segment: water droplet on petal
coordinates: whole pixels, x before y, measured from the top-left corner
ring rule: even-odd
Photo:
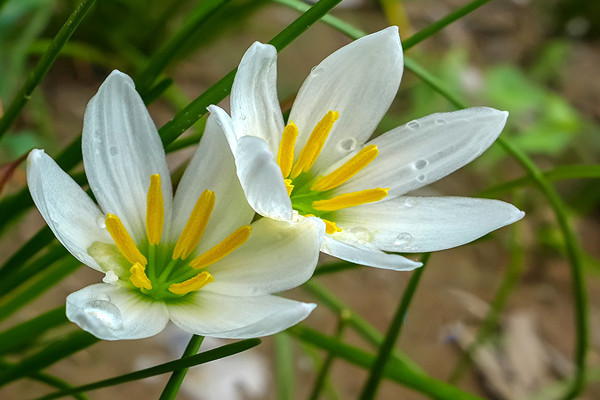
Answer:
[[[96,223],[99,228],[104,229],[106,228],[106,218],[103,216],[98,216],[96,220]]]
[[[410,129],[413,130],[419,128],[421,125],[420,121],[414,120],[409,122],[405,125]]]
[[[118,148],[116,146],[112,146],[109,148],[109,152],[111,156],[117,156],[118,154]]]
[[[316,76],[320,74],[325,70],[323,69],[325,68],[316,66],[311,69],[311,75]]]
[[[242,120],[246,120],[247,119],[246,115],[241,115],[240,119]]]
[[[405,245],[411,243],[414,239],[412,235],[410,233],[406,232],[402,232],[397,235],[394,241],[395,246],[396,245]]]
[[[420,175],[416,177],[417,181],[422,182],[424,182],[426,180],[426,176],[424,175]]]
[[[417,203],[417,202],[415,199],[411,198],[408,198],[404,199],[404,205],[406,208],[410,208],[414,207]]]
[[[356,147],[357,143],[356,139],[352,138],[347,138],[338,142],[337,146],[340,151],[347,152],[353,151]]]
[[[83,310],[90,320],[111,330],[120,330],[123,326],[123,319],[120,310],[114,304],[109,301],[98,299],[88,300],[85,305]]]
[[[425,168],[428,164],[428,161],[423,159],[419,160],[414,163],[414,167],[417,169],[421,169]]]
[[[442,125],[446,123],[446,120],[442,119],[437,119],[434,121],[436,125]]]
[[[372,241],[374,237],[373,233],[369,230],[365,228],[361,227],[355,227],[350,229],[350,233],[359,241],[365,243],[371,242]]]

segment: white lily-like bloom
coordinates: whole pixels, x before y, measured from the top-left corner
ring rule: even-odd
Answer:
[[[254,212],[247,202],[235,172],[234,160],[224,135],[214,117],[208,119],[204,136],[179,185],[174,197],[162,143],[155,126],[131,79],[124,74],[114,70],[88,104],[85,114],[82,144],[84,165],[89,184],[98,205],[42,150],[33,150],[28,157],[27,175],[30,192],[38,209],[60,242],[82,263],[105,274],[104,280],[67,296],[66,312],[69,319],[97,337],[108,340],[144,338],[159,333],[170,320],[186,332],[224,338],[244,338],[268,335],[285,329],[307,317],[315,306],[271,295],[298,286],[314,273],[325,225],[316,218],[303,220],[299,224],[262,219],[252,223]]]
[[[455,112],[434,114],[408,123],[369,141],[370,137],[396,95],[403,71],[403,55],[397,28],[390,27],[357,40],[334,52],[313,69],[299,91],[290,113],[288,124],[284,123],[276,92],[276,49],[270,45],[255,42],[242,58],[231,92],[231,118],[219,107],[212,106],[208,109],[219,118],[235,157],[238,175],[250,205],[261,215],[279,220],[291,220],[295,214],[319,217],[326,223],[327,231],[321,250],[339,258],[366,265],[394,270],[410,270],[421,264],[389,252],[427,252],[445,249],[468,243],[492,231],[522,218],[525,214],[508,203],[494,200],[452,197],[413,197],[405,194],[438,180],[475,159],[491,145],[504,127],[508,113],[485,107],[471,108]]]

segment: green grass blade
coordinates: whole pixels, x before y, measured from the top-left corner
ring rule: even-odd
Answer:
[[[407,286],[404,291],[395,314],[390,324],[384,340],[379,349],[378,354],[370,371],[368,379],[362,391],[360,398],[362,400],[369,400],[374,399],[381,380],[383,376],[383,372],[391,355],[402,328],[405,317],[430,256],[429,252],[422,257],[423,267],[414,270]]]
[[[76,393],[84,392],[129,382],[188,368],[229,356],[245,351],[262,343],[260,339],[248,339],[226,345],[188,357],[162,364],[149,368],[112,378],[53,393],[38,399],[39,400],[48,400],[58,398]]]
[[[184,47],[193,36],[193,33],[202,26],[205,21],[230,0],[207,0],[200,3],[191,13],[190,17],[183,25],[180,30],[161,46],[151,59],[137,76],[135,80],[136,87],[140,94],[146,94],[154,82],[182,48]]]
[[[416,371],[395,358],[390,359],[383,372],[383,376],[387,378],[433,398],[443,400],[481,400],[479,397],[465,392],[449,384],[432,378],[424,373]],[[323,334],[321,332],[299,325],[291,328],[287,331],[301,340],[327,351],[344,360],[365,369],[370,369],[373,365],[375,361],[375,356],[361,349],[343,343],[336,339]]]
[[[78,331],[65,336],[59,340],[52,343],[38,352],[24,359],[3,371],[0,377],[0,386],[29,375],[33,372],[43,369],[99,341],[100,340],[86,332]]]
[[[52,287],[58,282],[81,266],[80,262],[74,258],[70,257],[58,262],[47,270],[36,276],[36,280],[27,287],[4,303],[0,305],[0,321],[4,320],[45,292]]]
[[[317,267],[313,275],[314,276],[324,275],[343,271],[362,267],[361,265],[346,261],[337,261],[331,263],[325,264]]]
[[[47,331],[53,328],[68,322],[65,313],[65,306],[61,306],[22,323],[0,333],[0,355],[16,350],[29,343],[32,342]]]
[[[63,47],[68,41],[83,19],[91,7],[95,2],[95,0],[83,0],[80,4],[74,11],[59,31],[46,52],[41,58],[29,76],[18,95],[10,104],[2,118],[0,118],[0,139],[5,134],[16,118],[29,99],[33,91],[45,76],[57,57]]]
[[[277,400],[294,400],[295,384],[295,377],[292,347],[292,342],[288,334],[284,332],[282,332],[274,336],[275,342],[275,348],[276,368],[275,372],[276,380],[276,384]]]
[[[4,263],[0,269],[0,279],[2,279],[9,274],[20,268],[28,260],[37,254],[40,250],[54,239],[54,235],[48,226],[46,226],[39,231],[25,244]]]
[[[183,369],[175,370],[167,383],[159,399],[160,400],[174,400],[187,373],[188,367]],[[193,335],[190,340],[181,358],[184,359],[197,354],[204,339],[204,336]]]

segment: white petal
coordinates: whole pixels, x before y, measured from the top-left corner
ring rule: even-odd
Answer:
[[[344,260],[359,264],[383,269],[387,269],[399,271],[409,271],[422,266],[422,263],[416,262],[396,254],[388,254],[378,249],[369,243],[361,243],[357,240],[352,241],[350,236],[345,237],[346,241],[336,240],[333,235],[326,235],[324,239],[321,251]],[[334,236],[340,237],[338,232]]]
[[[237,150],[238,135],[237,134],[234,127],[233,122],[229,115],[221,108],[215,105],[209,105],[207,108],[211,115],[214,115],[215,120],[225,135],[228,143],[230,147],[232,153],[235,154]]]
[[[213,266],[208,267],[209,272],[214,276],[215,281],[202,290],[224,294],[240,296],[256,296],[284,291],[295,287],[305,282],[312,276],[318,260],[319,250],[324,234],[324,224],[319,218],[303,218],[297,223],[277,221],[264,218],[252,224],[253,229],[249,240],[241,247]]]
[[[83,158],[88,180],[98,202],[104,211],[118,216],[137,243],[141,242],[145,236],[146,198],[151,174],[160,174],[165,208],[165,221],[167,225],[170,220],[172,197],[172,188],[163,147],[155,126],[140,96],[135,90],[133,81],[126,75],[118,71],[113,71],[101,86],[97,93],[89,102],[85,113],[82,142]]]
[[[95,269],[101,271],[100,267],[94,259],[88,255],[87,250],[93,242],[113,243],[107,231],[101,227],[105,218],[103,214],[90,198],[72,178],[67,174],[42,150],[33,150],[29,153],[27,165],[27,178],[29,189],[35,204],[50,228],[58,239],[70,253],[83,263]]]
[[[91,285],[69,295],[66,300],[66,314],[69,320],[77,324],[84,330],[103,340],[139,339],[152,336],[162,331],[168,322],[168,312],[164,303],[156,302],[136,291],[103,283]]]
[[[201,290],[189,302],[169,304],[170,319],[183,330],[197,335],[236,339],[250,338],[270,335],[284,330],[296,324],[306,318],[316,305],[289,300],[275,296],[245,297],[236,297],[226,296]]]
[[[380,153],[375,160],[346,183],[336,189],[341,192],[348,192],[376,187],[390,188],[388,194],[389,198],[404,194],[433,182],[449,174],[467,164],[483,153],[497,138],[505,124],[508,113],[490,108],[480,107],[453,112],[433,114],[392,130],[368,143],[377,145]]]
[[[339,111],[340,115],[336,121],[313,171],[318,171],[330,163],[346,155],[348,147],[352,147],[352,143],[362,144],[370,137],[390,105],[398,89],[403,71],[403,58],[397,27],[391,27],[359,39],[333,53],[312,70],[300,90],[290,113],[290,119],[296,123],[300,132],[296,146],[296,157],[299,154],[312,130],[329,110]]]
[[[222,240],[237,228],[250,223],[254,215],[254,211],[247,202],[236,174],[234,159],[223,132],[214,114],[210,114],[202,139],[178,186],[174,201],[174,214],[170,237],[172,242],[176,242],[186,224],[197,201],[204,190],[212,190],[215,194],[215,205],[204,235],[199,245],[199,251],[206,250]]]
[[[261,138],[267,142],[273,151],[278,148],[281,135],[284,127],[283,118],[279,104],[276,87],[277,74],[276,70],[277,53],[275,48],[271,45],[255,42],[245,53],[239,65],[231,92],[231,114],[237,136],[248,135]]]
[[[525,215],[511,204],[496,200],[454,197],[400,197],[391,200],[345,209],[336,213],[336,223],[344,230],[359,226],[374,233],[374,237],[371,244],[383,250],[402,252],[426,252],[447,249],[470,242],[494,230],[519,220]]]
[[[249,203],[256,212],[263,216],[279,220],[290,220],[292,216],[291,202],[286,189],[280,168],[274,160],[274,156],[269,149],[267,144],[264,140],[250,136],[246,136],[239,139],[235,157],[238,176]]]

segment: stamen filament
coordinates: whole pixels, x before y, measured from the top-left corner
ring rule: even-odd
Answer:
[[[202,237],[205,229],[207,225],[215,203],[215,193],[209,190],[205,190],[198,199],[196,204],[184,229],[176,243],[172,258],[175,259],[179,258],[186,259],[195,248]]]
[[[227,237],[221,242],[213,247],[190,262],[190,266],[196,269],[200,269],[212,264],[224,258],[247,241],[251,233],[252,227],[247,225],[239,228]]]
[[[146,226],[147,235],[150,245],[154,245],[159,243],[162,235],[164,219],[164,211],[163,196],[161,188],[161,179],[159,174],[154,174],[150,176],[150,185],[148,190],[147,199]]]
[[[312,206],[315,210],[328,212],[356,206],[381,200],[386,197],[389,189],[379,188],[375,188],[356,192],[342,194],[330,199],[313,201]]]
[[[277,158],[277,162],[280,167],[283,177],[287,178],[291,171],[294,160],[295,143],[298,135],[298,127],[291,121],[284,129],[279,147]]]
[[[171,284],[168,289],[172,293],[180,295],[184,295],[190,292],[200,290],[201,288],[214,281],[214,279],[212,275],[205,270],[197,275],[183,282],[179,283]]]
[[[371,145],[364,148],[358,153],[345,163],[334,171],[329,174],[318,179],[311,185],[311,190],[316,191],[324,191],[332,189],[342,184],[360,171],[373,161],[378,156],[378,150],[376,145]]]
[[[131,264],[139,263],[143,265],[147,265],[147,260],[143,254],[139,250],[119,218],[115,215],[109,213],[105,220],[106,228],[110,234],[121,253]]]
[[[312,132],[300,154],[296,163],[292,169],[291,178],[296,178],[300,173],[309,171],[317,159],[332,128],[334,123],[339,118],[339,112],[330,110],[315,127]]]
[[[134,286],[138,288],[143,288],[147,290],[152,290],[152,285],[150,280],[147,276],[145,272],[145,267],[137,261],[130,269],[130,279]]]

